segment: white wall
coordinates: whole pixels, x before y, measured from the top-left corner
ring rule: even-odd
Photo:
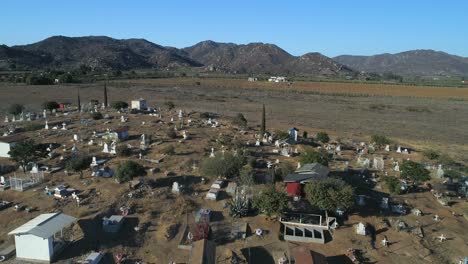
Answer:
[[[8,152],[10,151],[10,144],[8,143],[0,142],[0,157],[5,157],[9,158]]]
[[[28,259],[40,261],[44,261],[49,262],[53,254],[53,238],[43,239],[43,238],[31,235],[15,235],[15,239],[16,253],[17,258]]]

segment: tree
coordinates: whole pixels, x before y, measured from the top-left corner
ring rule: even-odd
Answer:
[[[354,203],[354,191],[352,187],[343,181],[339,179],[329,178],[329,179],[314,181],[306,184],[304,189],[306,196],[307,200],[313,205],[323,210],[332,210],[341,209],[345,210],[351,208]]]
[[[261,193],[253,199],[252,206],[257,209],[262,213],[266,214],[269,217],[273,215],[279,215],[283,212],[288,209],[288,198],[286,193],[277,191],[272,185],[266,192]]]
[[[300,161],[302,164],[313,163],[318,163],[328,167],[329,157],[328,153],[322,151],[318,151],[312,148],[306,148],[305,150],[301,152],[300,157]]]
[[[386,145],[391,143],[391,141],[384,135],[375,134],[373,135],[372,135],[371,139],[376,145],[381,146]]]
[[[292,173],[295,171],[295,167],[294,166],[291,162],[287,161],[280,163],[278,167],[275,169],[274,174],[274,181],[280,181],[284,179],[287,175]]]
[[[102,113],[98,112],[94,112],[90,114],[91,118],[94,120],[99,120],[103,118],[103,117]]]
[[[47,101],[43,103],[43,108],[47,110],[52,111],[55,109],[58,109],[60,107],[58,103],[54,101]]]
[[[238,113],[234,119],[233,120],[233,124],[240,127],[246,127],[247,125],[247,121],[243,114],[242,113]]]
[[[260,133],[261,136],[262,138],[266,131],[266,117],[265,108],[265,104],[263,104],[262,113],[262,114],[261,128]]]
[[[77,90],[77,100],[78,108],[78,112],[81,112],[81,104],[79,88]]]
[[[174,129],[170,128],[166,131],[166,133],[167,137],[171,139],[175,139],[177,136],[177,135]]]
[[[318,133],[317,134],[316,139],[321,142],[324,143],[328,143],[330,139],[327,133],[325,132],[320,132]]]
[[[306,139],[308,138],[308,132],[307,131],[303,131],[303,138]]]
[[[127,102],[121,101],[115,101],[117,102],[113,102],[111,106],[115,109],[118,110],[128,108],[128,106],[129,106]]]
[[[387,187],[392,194],[400,194],[401,192],[401,182],[395,177],[387,176],[383,179]]]
[[[77,156],[79,157],[74,157],[67,161],[66,165],[65,166],[66,170],[74,171],[75,172],[79,172],[81,178],[83,176],[83,172],[81,172],[89,167],[92,160],[90,157],[86,156]]]
[[[172,110],[175,106],[175,104],[171,101],[167,101],[163,104],[167,106],[166,107],[170,110]]]
[[[246,165],[242,167],[239,173],[239,175],[237,179],[237,184],[238,182],[239,186],[253,186],[255,183],[254,176],[254,172],[252,167],[248,165]]]
[[[204,159],[201,166],[203,174],[207,175],[207,176],[216,178],[217,177],[233,178],[239,175],[240,170],[244,164],[244,158],[239,155],[235,156],[230,153],[226,153],[223,155],[219,154],[214,157],[211,157]]]
[[[116,152],[118,156],[123,157],[127,157],[131,155],[132,154],[132,150],[126,146],[124,145],[120,146],[119,145],[116,149]]]
[[[10,155],[10,159],[14,161],[19,163],[23,169],[23,172],[26,172],[26,165],[30,162],[31,162],[40,157],[43,156],[44,152],[43,149],[32,140],[24,140],[26,141],[21,141],[16,143],[11,149],[8,153]]]
[[[410,180],[417,184],[421,182],[430,180],[430,173],[427,169],[426,170],[422,164],[409,160],[404,160],[401,167],[400,168],[401,173],[401,177],[405,179]]]
[[[107,85],[107,79],[106,82],[104,84],[104,107],[107,108],[108,104],[108,100]]]
[[[122,164],[120,164],[116,171],[114,175],[115,180],[120,183],[125,182],[131,181],[134,177],[146,175],[146,171],[144,167],[138,163],[133,161],[127,161]]]
[[[21,114],[23,112],[24,108],[24,106],[20,104],[13,104],[9,106],[8,111],[11,114],[16,116],[17,115]]]

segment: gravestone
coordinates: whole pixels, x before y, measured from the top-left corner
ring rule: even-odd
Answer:
[[[111,147],[110,154],[116,154],[116,143],[114,141],[111,143]]]
[[[445,173],[444,172],[443,168],[442,170],[442,165],[439,165],[437,171],[437,175],[439,178],[443,178]]]
[[[387,144],[385,147],[385,151],[389,152],[390,150],[390,145]]]
[[[46,119],[45,124],[45,129],[48,130],[49,129],[48,122]]]
[[[214,148],[211,148],[210,158],[211,156],[211,158],[215,157],[214,150]]]
[[[397,150],[396,151],[397,153],[401,153],[402,152],[401,147],[402,146],[398,146]]]
[[[60,129],[64,130],[67,130],[66,125],[66,124],[64,121],[62,124],[62,128]]]
[[[367,233],[366,232],[366,225],[361,222],[357,224],[356,229],[356,233],[359,235],[364,235],[364,237]]]
[[[5,116],[4,122],[6,123],[10,123],[9,122],[8,116]]]
[[[106,143],[104,143],[104,147],[102,152],[106,153],[110,153],[109,152],[108,144]]]
[[[92,163],[89,165],[92,167],[98,166],[97,162],[96,157],[93,156],[92,159]]]
[[[385,165],[383,157],[374,157],[373,164],[373,169],[380,171],[383,171],[384,169],[384,165]]]
[[[178,182],[174,182],[172,186],[171,192],[175,194],[179,194],[180,192],[180,190]]]

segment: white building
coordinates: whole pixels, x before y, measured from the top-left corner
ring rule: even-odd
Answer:
[[[146,100],[145,100],[141,98],[140,99],[134,100],[131,101],[131,109],[143,110],[147,109],[147,105]]]
[[[280,76],[272,76],[267,80],[270,82],[274,82],[278,83],[281,82],[285,82],[287,81],[286,77]]]
[[[50,263],[64,247],[65,241],[57,237],[63,238],[63,229],[76,221],[76,218],[60,213],[51,213],[47,214],[42,214],[23,225],[8,233],[8,235],[15,235],[16,256],[18,260],[43,263]],[[62,235],[55,235],[60,232]]]
[[[20,135],[12,135],[10,136],[0,137],[0,157],[4,157],[8,158],[11,156],[7,153],[11,150],[11,148],[15,146],[16,143],[25,139],[26,138]]]

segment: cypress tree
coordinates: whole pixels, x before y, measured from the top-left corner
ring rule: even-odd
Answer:
[[[107,79],[104,86],[104,106],[106,109],[108,105],[108,101],[107,86]]]
[[[77,90],[77,100],[78,108],[78,112],[81,112],[81,103],[80,96],[79,87]]]
[[[262,115],[261,132],[260,130],[261,137],[263,137],[266,131],[266,119],[265,108],[265,104],[263,104]]]

